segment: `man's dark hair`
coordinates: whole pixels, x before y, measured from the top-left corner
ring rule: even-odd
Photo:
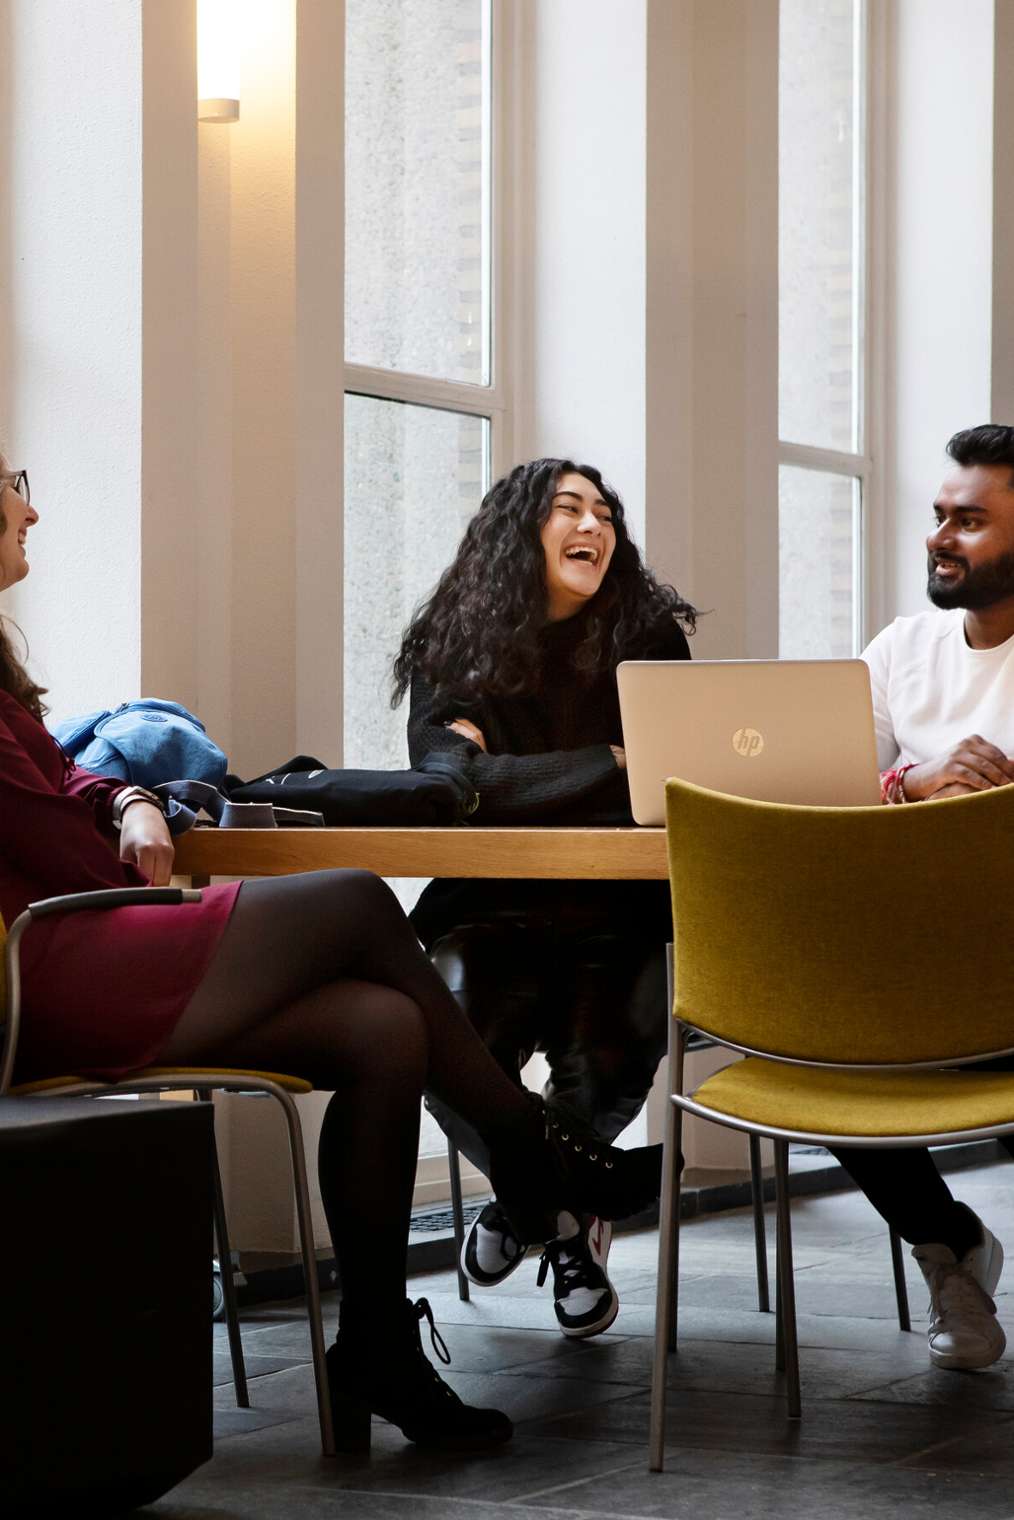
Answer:
[[[1014,427],[1000,424],[986,424],[956,432],[948,442],[945,452],[961,467],[1002,465],[1007,466],[1013,471],[1009,485],[1014,490]]]

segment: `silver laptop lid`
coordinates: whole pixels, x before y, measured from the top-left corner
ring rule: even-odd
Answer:
[[[664,824],[664,781],[672,775],[732,795],[786,803],[841,806],[878,804],[880,793],[869,671],[862,660],[806,661],[630,661],[619,664],[617,678],[632,811],[637,824]]]

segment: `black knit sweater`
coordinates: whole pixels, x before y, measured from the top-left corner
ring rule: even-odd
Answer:
[[[541,636],[542,658],[529,695],[484,699],[480,704],[437,700],[428,684],[418,674],[412,681],[408,730],[410,762],[414,765],[433,750],[452,750],[464,759],[480,799],[475,824],[629,825],[632,821],[626,775],[617,765],[610,746],[623,744],[615,677],[610,671],[589,680],[574,671],[573,654],[584,633],[581,616],[548,625]],[[669,937],[668,887],[654,882],[477,880],[439,880],[427,886],[411,918],[427,948],[450,928],[506,911],[565,916],[579,923],[636,929],[652,939]],[[677,623],[666,622],[629,658],[689,659],[688,641]],[[466,718],[483,732],[487,753],[444,726],[456,718]]]

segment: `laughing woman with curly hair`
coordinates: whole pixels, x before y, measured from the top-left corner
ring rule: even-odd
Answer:
[[[687,659],[696,611],[671,587],[655,580],[628,534],[622,503],[595,467],[547,457],[518,467],[491,488],[466,530],[456,557],[406,631],[394,669],[394,703],[410,691],[409,748],[413,764],[433,750],[454,750],[466,766],[480,799],[476,823],[622,824],[631,822],[615,673],[623,659]],[[483,1039],[513,1079],[534,1050],[544,1051],[551,1071],[547,1092],[612,1140],[641,1109],[666,1043],[664,945],[672,935],[667,886],[653,882],[443,881],[428,886],[412,916],[415,929]],[[558,1237],[547,1245],[539,1278],[552,1265],[556,1314],[565,1335],[593,1336],[612,1324],[619,1302],[604,1270],[610,1231],[601,1221],[560,1214]],[[484,1208],[465,1241],[462,1268],[479,1285],[498,1284],[519,1264],[527,1248],[496,1201]],[[488,1154],[472,1128],[431,1096],[430,1106],[470,1158],[488,1175]]]

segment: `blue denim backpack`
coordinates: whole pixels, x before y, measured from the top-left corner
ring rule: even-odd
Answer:
[[[227,773],[227,756],[208,736],[200,720],[177,702],[155,699],[141,699],[121,704],[117,709],[95,712],[53,725],[53,735],[76,764],[99,775],[116,777],[148,788],[183,779],[205,781],[218,788]]]

